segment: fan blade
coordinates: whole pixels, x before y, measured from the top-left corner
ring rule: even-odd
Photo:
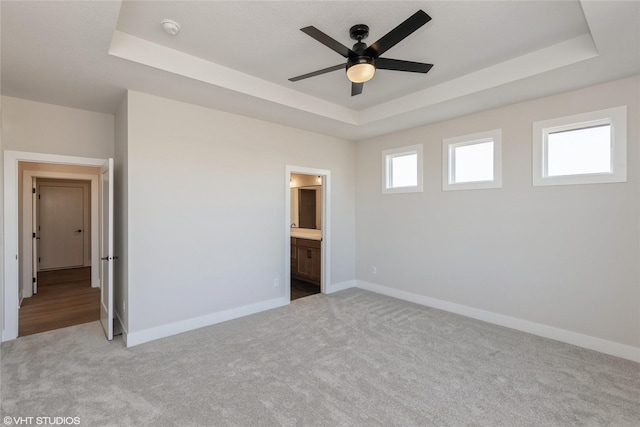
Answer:
[[[376,58],[391,48],[418,29],[431,20],[430,16],[422,10],[418,10],[417,12],[399,25],[370,46],[364,51],[364,55],[368,56],[372,56]]]
[[[300,29],[305,33],[318,41],[336,52],[346,58],[357,56],[357,54],[350,49],[324,33],[316,28],[312,26],[307,27]]]
[[[363,90],[364,83],[352,83],[351,96],[355,96],[361,94]]]
[[[304,79],[317,76],[320,75],[333,71],[340,70],[338,69],[343,69],[347,66],[344,64],[340,64],[334,66],[323,69],[295,77],[289,79],[289,81],[295,82]]]
[[[412,72],[421,73],[428,73],[433,66],[433,64],[429,64],[409,61],[392,59],[386,58],[378,58],[375,63],[377,69],[382,69],[400,71]]]

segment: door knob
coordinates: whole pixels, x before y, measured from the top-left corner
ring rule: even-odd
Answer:
[[[82,229],[78,229],[78,230],[75,231],[79,233],[83,231]]]

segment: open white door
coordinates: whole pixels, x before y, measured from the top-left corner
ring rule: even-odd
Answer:
[[[32,243],[32,294],[35,295],[38,291],[38,285],[37,280],[39,267],[38,263],[39,233],[37,229],[38,208],[37,201],[37,195],[35,189],[37,188],[36,183],[36,177],[32,177]]]
[[[101,168],[101,213],[100,217],[101,237],[101,298],[100,319],[108,340],[113,340],[113,321],[114,317],[113,296],[113,267],[114,257],[113,252],[114,248],[113,235],[113,174],[114,162],[111,157]]]

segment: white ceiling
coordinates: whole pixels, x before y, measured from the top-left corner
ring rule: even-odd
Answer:
[[[276,1],[123,1],[31,2],[1,1],[2,94],[105,113],[114,113],[127,88],[349,139],[361,139],[495,107],[625,77],[640,74],[640,1],[362,1]],[[350,84],[342,70],[293,83],[288,78],[345,62],[343,57],[298,30],[311,24],[350,48],[354,41],[349,38],[348,29],[359,22],[370,26],[369,45],[421,8],[433,19],[382,56],[435,64],[428,75],[381,70],[365,85],[362,96],[350,97]],[[159,22],[167,17],[181,23],[181,32],[174,37],[164,33]]]

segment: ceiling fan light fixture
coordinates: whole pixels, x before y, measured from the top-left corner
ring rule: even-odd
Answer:
[[[375,73],[376,69],[374,63],[373,58],[367,57],[358,57],[353,59],[349,59],[347,66],[346,73],[349,80],[354,83],[363,83],[368,81],[372,79]]]

